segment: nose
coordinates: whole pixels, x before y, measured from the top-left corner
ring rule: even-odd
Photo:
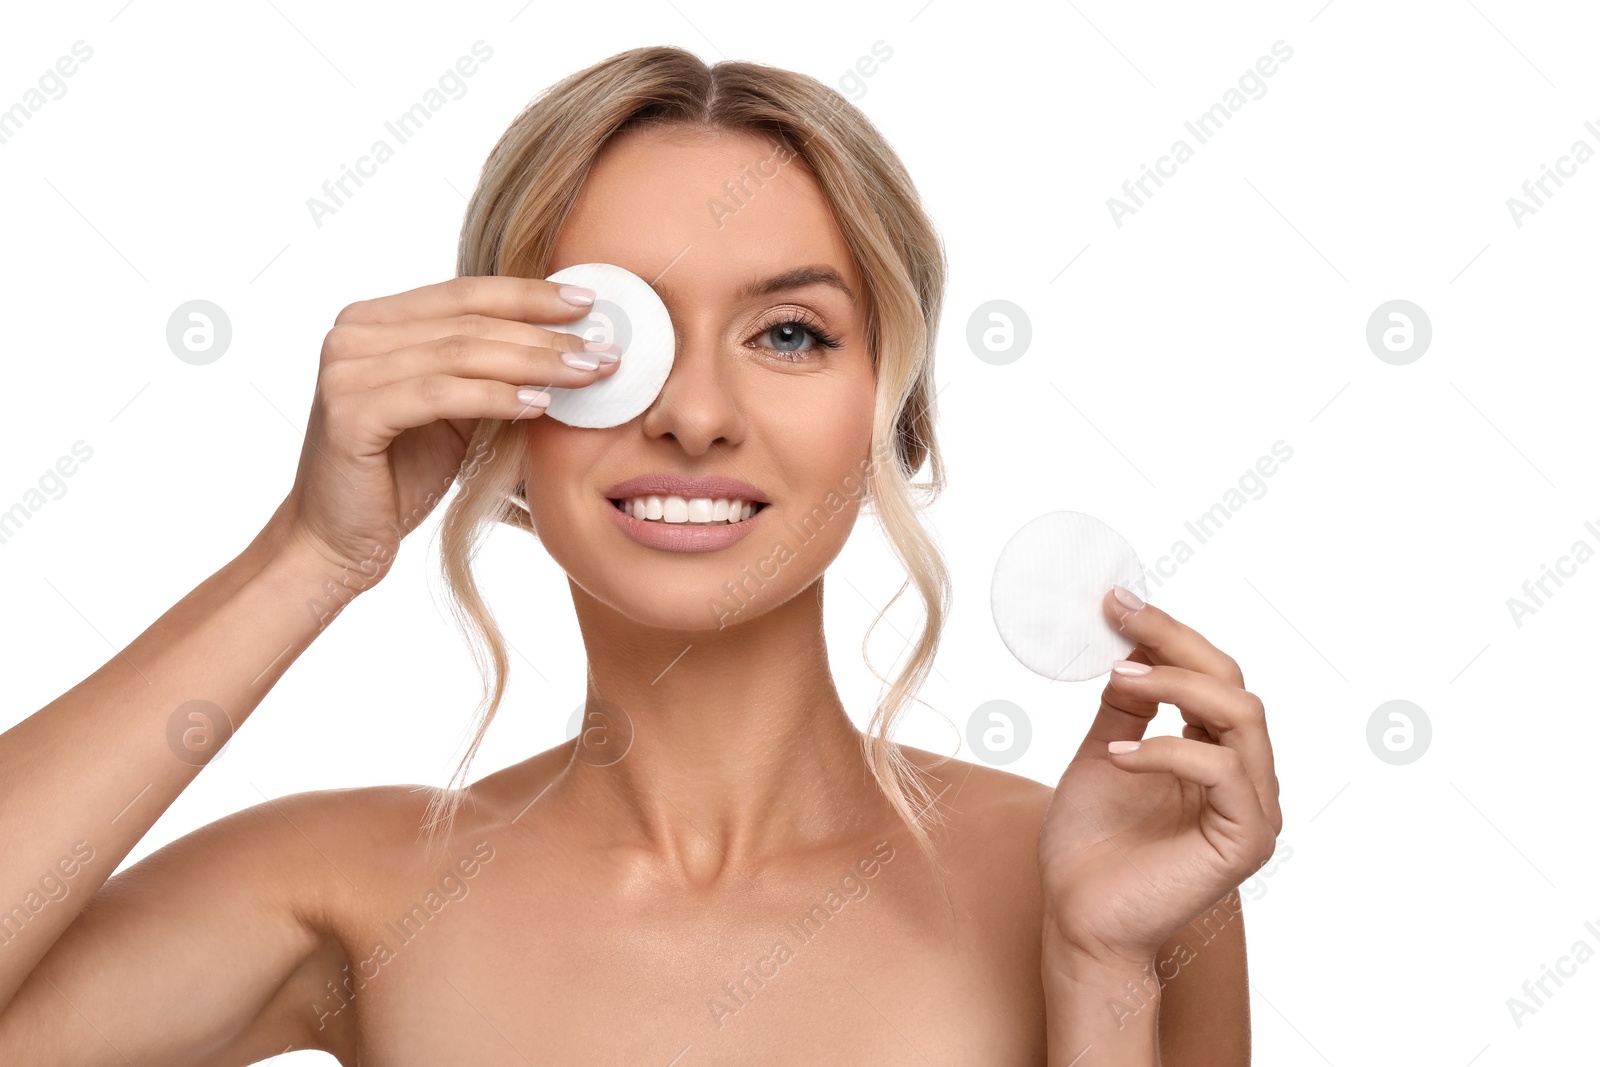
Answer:
[[[719,445],[739,443],[743,436],[743,419],[734,390],[737,367],[722,351],[722,341],[710,329],[689,331],[675,328],[677,341],[672,368],[658,396],[644,414],[642,426],[647,436],[674,438],[688,455],[699,456]]]

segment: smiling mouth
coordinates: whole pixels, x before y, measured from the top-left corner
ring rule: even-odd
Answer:
[[[712,526],[732,525],[747,521],[766,507],[767,503],[726,498],[689,498],[673,495],[654,495],[610,500],[612,506],[638,520],[667,525]]]

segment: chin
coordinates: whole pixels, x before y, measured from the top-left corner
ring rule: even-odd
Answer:
[[[762,552],[748,552],[713,560],[706,556],[697,562],[681,557],[655,563],[609,568],[587,581],[569,569],[569,577],[594,599],[638,625],[663,630],[687,632],[715,632],[753,621],[783,604],[818,581],[820,573],[801,572],[797,557],[787,566],[773,567]]]

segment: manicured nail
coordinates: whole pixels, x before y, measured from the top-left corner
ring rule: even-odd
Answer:
[[[1151,672],[1151,665],[1123,659],[1114,661],[1112,669],[1115,673],[1125,675],[1145,675]]]
[[[516,395],[519,402],[532,407],[547,407],[551,401],[551,393],[529,386],[519,387]]]
[[[1141,741],[1133,741],[1120,740],[1108,742],[1108,751],[1112,754],[1124,754],[1132,752],[1138,749],[1141,745]]]
[[[593,360],[587,359],[578,353],[564,352],[562,356],[562,361],[569,366],[581,370],[596,370],[600,364]]]
[[[570,285],[562,285],[558,290],[558,294],[563,300],[578,306],[587,306],[592,305],[597,295],[594,290],[582,287]]]
[[[1132,592],[1120,585],[1114,585],[1113,590],[1116,600],[1125,608],[1131,612],[1137,611],[1145,606],[1145,602]]]
[[[607,364],[617,362],[622,350],[615,344],[606,342],[586,341],[584,347],[586,351],[594,353],[599,362]]]

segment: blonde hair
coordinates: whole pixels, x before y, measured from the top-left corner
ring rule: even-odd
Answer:
[[[864,756],[878,785],[936,870],[940,871],[928,827],[943,821],[921,773],[888,737],[930,670],[950,602],[949,576],[940,552],[915,514],[944,488],[944,468],[934,437],[933,347],[941,310],[946,268],[942,245],[901,162],[863,114],[840,94],[809,76],[754,63],[725,61],[709,67],[686,49],[660,46],[627,50],[558,81],[524,109],[493,147],[466,212],[458,250],[457,275],[545,277],[557,236],[595,159],[612,138],[626,130],[652,125],[749,132],[793,153],[819,183],[866,283],[866,336],[877,382],[867,494],[908,577],[872,627],[913,581],[925,605],[926,620],[905,666],[875,709],[862,740]],[[456,482],[461,489],[442,516],[440,554],[449,602],[484,676],[484,706],[469,748],[448,784],[428,805],[427,826],[451,823],[463,796],[458,787],[503,697],[508,669],[507,649],[474,579],[470,563],[483,538],[501,521],[532,531],[526,512],[510,498],[521,489],[527,422],[487,419],[480,422]],[[927,461],[930,481],[914,486],[909,480]],[[913,501],[912,489],[926,491],[926,500]]]

